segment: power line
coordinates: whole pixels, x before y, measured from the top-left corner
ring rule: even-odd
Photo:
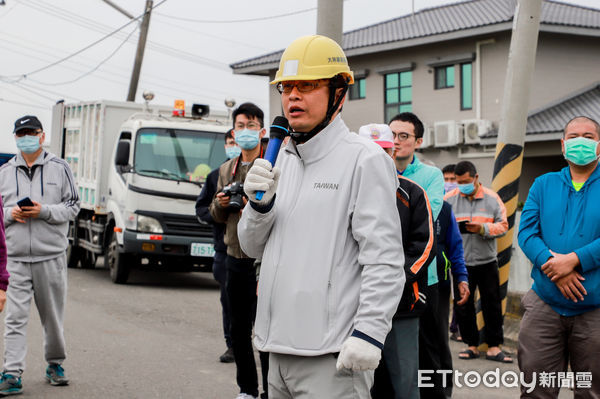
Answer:
[[[28,103],[12,100],[7,99],[3,98],[0,98],[0,101],[14,104],[23,106],[32,107],[48,110],[50,108],[47,106],[40,105],[38,104]]]
[[[22,75],[20,79],[22,79],[26,77],[50,68],[78,55],[88,49],[96,45],[112,36],[126,27],[140,19],[145,14],[141,14],[141,15],[134,19],[128,22],[117,29],[79,50],[57,61],[43,67],[37,69],[28,73]],[[163,0],[153,7],[153,10],[162,4],[168,0]]]
[[[191,91],[196,89],[193,84],[178,81],[162,76],[158,76],[145,73],[142,78],[141,83],[148,87],[149,86],[155,93],[171,97],[179,97],[183,94],[187,94],[194,97],[198,96],[198,92],[202,92],[202,97],[215,100],[222,101],[223,97],[217,97],[206,94],[208,92],[218,95],[228,96],[230,93],[213,89],[209,90],[203,87],[197,87],[197,92]],[[51,56],[57,55],[57,51],[63,51],[54,47],[49,47],[43,44],[33,41],[24,39],[6,32],[0,32],[0,35],[5,35],[18,40],[14,41],[4,36],[0,42],[0,48],[4,48],[15,53],[28,57],[34,56],[50,63],[51,59],[42,59],[39,53]],[[112,71],[106,71],[102,70],[98,71],[111,77],[96,77],[99,79],[114,83],[120,86],[127,83],[129,78],[128,74],[123,74],[124,68],[109,65],[105,65],[104,68],[109,67]],[[80,68],[76,68],[62,63],[61,67],[80,73],[85,71]],[[30,45],[24,44],[24,42],[54,50],[54,52],[40,50]],[[92,64],[86,64],[73,60],[68,61],[88,69]],[[28,54],[22,51],[24,48],[35,52],[35,54]],[[168,82],[185,87],[188,89],[183,89],[175,87]],[[17,46],[18,50],[6,47],[6,45]],[[1,77],[0,80],[9,83],[15,83]],[[247,98],[255,102],[260,101],[258,98]],[[157,89],[161,87],[172,93]],[[150,79],[145,76],[155,77],[156,80]],[[97,61],[87,58],[92,63]],[[28,79],[29,82],[37,82],[31,79]],[[110,78],[117,78],[118,80]]]
[[[186,32],[192,32],[202,36],[213,38],[218,40],[235,44],[241,46],[253,48],[263,51],[268,51],[269,49],[264,47],[253,44],[236,41],[237,40],[228,39],[218,35],[215,35],[181,26],[175,23],[164,21],[161,17],[161,15],[157,15],[157,18],[154,19],[153,22],[157,22],[174,28],[182,30]]]
[[[82,99],[69,95],[33,85],[28,83],[19,82],[14,84],[23,89],[39,96],[50,100],[54,102],[58,99],[64,98],[62,99],[68,98],[72,99],[76,101],[83,101]],[[38,92],[43,92],[52,94],[58,96],[54,98],[48,97]]]
[[[38,98],[33,98],[26,94],[21,90],[15,90],[15,87],[9,87],[5,85],[0,92],[2,91],[11,93],[16,95],[22,100],[24,99],[29,100],[33,102],[38,102]]]
[[[6,11],[6,12],[1,15],[0,14],[0,19],[3,19],[7,15],[14,9],[17,4],[16,2],[13,2],[13,5],[7,10]]]
[[[86,29],[102,33],[109,31],[113,28],[90,19],[83,17],[54,5],[51,7],[47,6],[42,2],[35,0],[30,0],[23,3],[25,5],[35,10],[49,14],[55,17],[80,26]],[[227,64],[204,57],[198,56],[173,47],[172,45],[165,45],[149,40],[147,42],[147,48],[170,56],[194,63],[204,65],[218,69],[228,68]],[[123,38],[118,33],[114,37]]]
[[[246,19],[228,20],[204,20],[188,18],[176,16],[169,15],[160,13],[156,13],[156,14],[164,17],[183,21],[199,23],[214,24],[241,23],[261,21],[296,15],[316,10],[318,7],[314,7],[305,9],[272,16],[260,17]]]
[[[87,72],[74,79],[67,81],[55,83],[48,83],[30,79],[28,79],[32,81],[39,84],[51,86],[55,86],[69,84],[76,82],[85,77],[91,74],[97,70],[105,63],[117,53],[128,40],[137,29],[137,26],[129,33],[125,40],[120,43],[117,48],[93,68]]]
[[[29,92],[38,96],[46,99],[53,102],[57,100],[40,93],[30,89],[18,83],[12,83],[14,84],[21,88],[21,89]]]

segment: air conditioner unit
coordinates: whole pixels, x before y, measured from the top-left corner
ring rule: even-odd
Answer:
[[[484,135],[489,132],[492,128],[492,122],[488,120],[478,119],[471,120],[464,120],[460,122],[463,124],[464,130],[464,144],[480,144],[480,137]]]
[[[458,124],[454,121],[443,121],[439,122],[434,122],[434,143],[435,147],[448,147],[455,146],[462,142],[462,136]]]
[[[422,143],[420,147],[421,148],[428,148],[433,146],[434,144],[434,130],[433,126],[425,126],[424,128],[423,139]]]

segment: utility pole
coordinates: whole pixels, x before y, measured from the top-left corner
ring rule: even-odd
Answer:
[[[515,13],[511,40],[499,131],[493,174],[492,189],[497,192],[506,206],[509,229],[507,234],[497,240],[500,290],[502,302],[503,315],[506,309],[506,299],[514,230],[515,215],[517,206],[519,181],[522,167],[523,151],[530,97],[532,76],[534,70],[541,11],[542,0],[519,0]]]
[[[342,47],[343,25],[343,0],[318,0],[317,17],[317,34],[325,36],[330,38],[337,42]]]
[[[146,0],[145,10],[141,26],[136,55],[127,98],[127,101],[134,102],[136,94],[144,53],[150,20],[150,17],[153,6],[153,0]]]

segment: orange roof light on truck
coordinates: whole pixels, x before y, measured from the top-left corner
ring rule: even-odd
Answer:
[[[174,105],[174,107],[172,115],[173,116],[185,117],[185,101],[183,100],[175,100]]]

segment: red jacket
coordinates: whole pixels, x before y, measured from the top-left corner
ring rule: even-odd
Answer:
[[[7,261],[7,252],[5,236],[4,221],[4,216],[2,203],[2,199],[0,196],[0,290],[6,291],[8,286],[9,274],[6,269]]]

